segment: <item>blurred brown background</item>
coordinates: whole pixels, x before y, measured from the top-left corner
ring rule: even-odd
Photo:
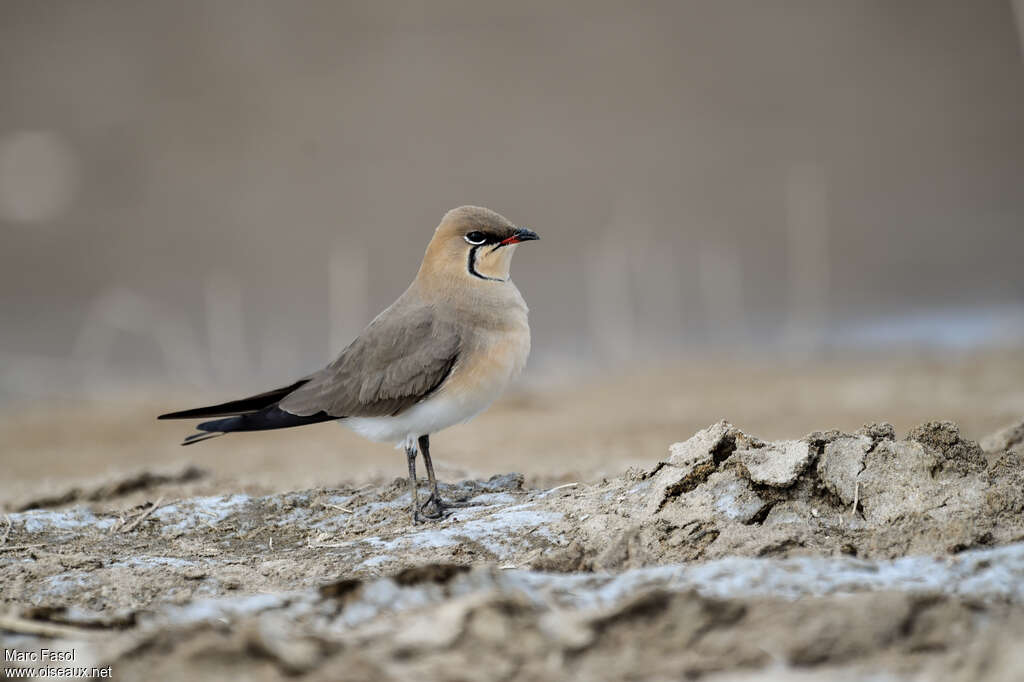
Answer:
[[[561,2],[45,2],[6,0],[0,9],[0,451],[11,481],[194,458],[274,474],[356,476],[388,448],[362,444],[333,427],[311,427],[302,438],[224,438],[198,453],[174,447],[185,426],[150,423],[151,414],[279,385],[324,363],[405,288],[443,211],[465,202],[486,205],[541,233],[543,241],[520,250],[512,272],[531,307],[535,351],[518,392],[496,409],[532,415],[532,437],[487,436],[495,415],[444,436],[454,466],[485,471],[525,468],[522,457],[555,471],[616,471],[632,458],[646,461],[705,422],[726,416],[764,437],[886,418],[900,426],[919,418],[957,417],[975,434],[1024,412],[1024,66],[1020,41],[1024,7],[1011,1]],[[379,471],[400,473],[400,462],[377,458]],[[499,445],[519,452],[513,463],[494,454]]]

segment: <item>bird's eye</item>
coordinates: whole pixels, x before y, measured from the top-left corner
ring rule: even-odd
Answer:
[[[465,235],[464,239],[470,244],[475,245],[480,245],[485,243],[487,238],[485,234],[479,231],[473,231]]]

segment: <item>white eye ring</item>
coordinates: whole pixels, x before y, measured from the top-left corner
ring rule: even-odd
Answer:
[[[487,240],[486,236],[482,233],[477,231],[473,231],[464,236],[465,241],[470,244],[478,246],[484,244]],[[478,240],[470,239],[471,235],[474,236],[480,235],[479,236]]]

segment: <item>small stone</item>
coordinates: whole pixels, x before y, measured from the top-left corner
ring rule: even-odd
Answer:
[[[716,464],[728,456],[735,447],[735,441],[739,431],[731,424],[724,420],[700,431],[686,441],[674,443],[670,446],[670,454],[667,463],[673,466],[685,469],[691,469],[708,461],[712,461]]]
[[[817,473],[824,486],[846,505],[852,504],[857,495],[857,480],[864,467],[865,456],[872,445],[872,439],[866,435],[841,437],[827,444],[817,464]]]
[[[188,567],[183,574],[183,578],[187,580],[199,580],[207,577],[208,573],[204,568],[198,567]]]
[[[748,479],[754,483],[779,488],[789,487],[797,480],[813,459],[814,454],[807,441],[791,441],[771,442],[760,448],[737,450],[734,456],[739,462]]]
[[[734,452],[739,431],[729,423],[723,420],[699,432],[686,441],[672,444],[668,460],[659,464],[647,474],[653,478],[642,509],[642,515],[648,516],[656,513],[672,500],[693,490],[707,480],[709,476],[717,470],[718,466]]]

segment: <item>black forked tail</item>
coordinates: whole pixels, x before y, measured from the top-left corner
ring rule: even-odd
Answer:
[[[309,378],[304,378],[288,386],[245,398],[220,404],[160,415],[157,419],[189,419],[209,417],[225,417],[201,423],[197,427],[200,432],[188,436],[181,445],[190,445],[231,432],[267,430],[298,426],[332,420],[339,418],[322,411],[316,414],[307,416],[296,415],[279,408],[278,404],[288,395],[309,381]]]
[[[312,415],[305,416],[295,415],[281,409],[274,404],[256,413],[239,415],[200,423],[195,427],[201,431],[188,437],[181,445],[189,445],[232,432],[271,430],[305,425],[339,419],[322,411]]]

